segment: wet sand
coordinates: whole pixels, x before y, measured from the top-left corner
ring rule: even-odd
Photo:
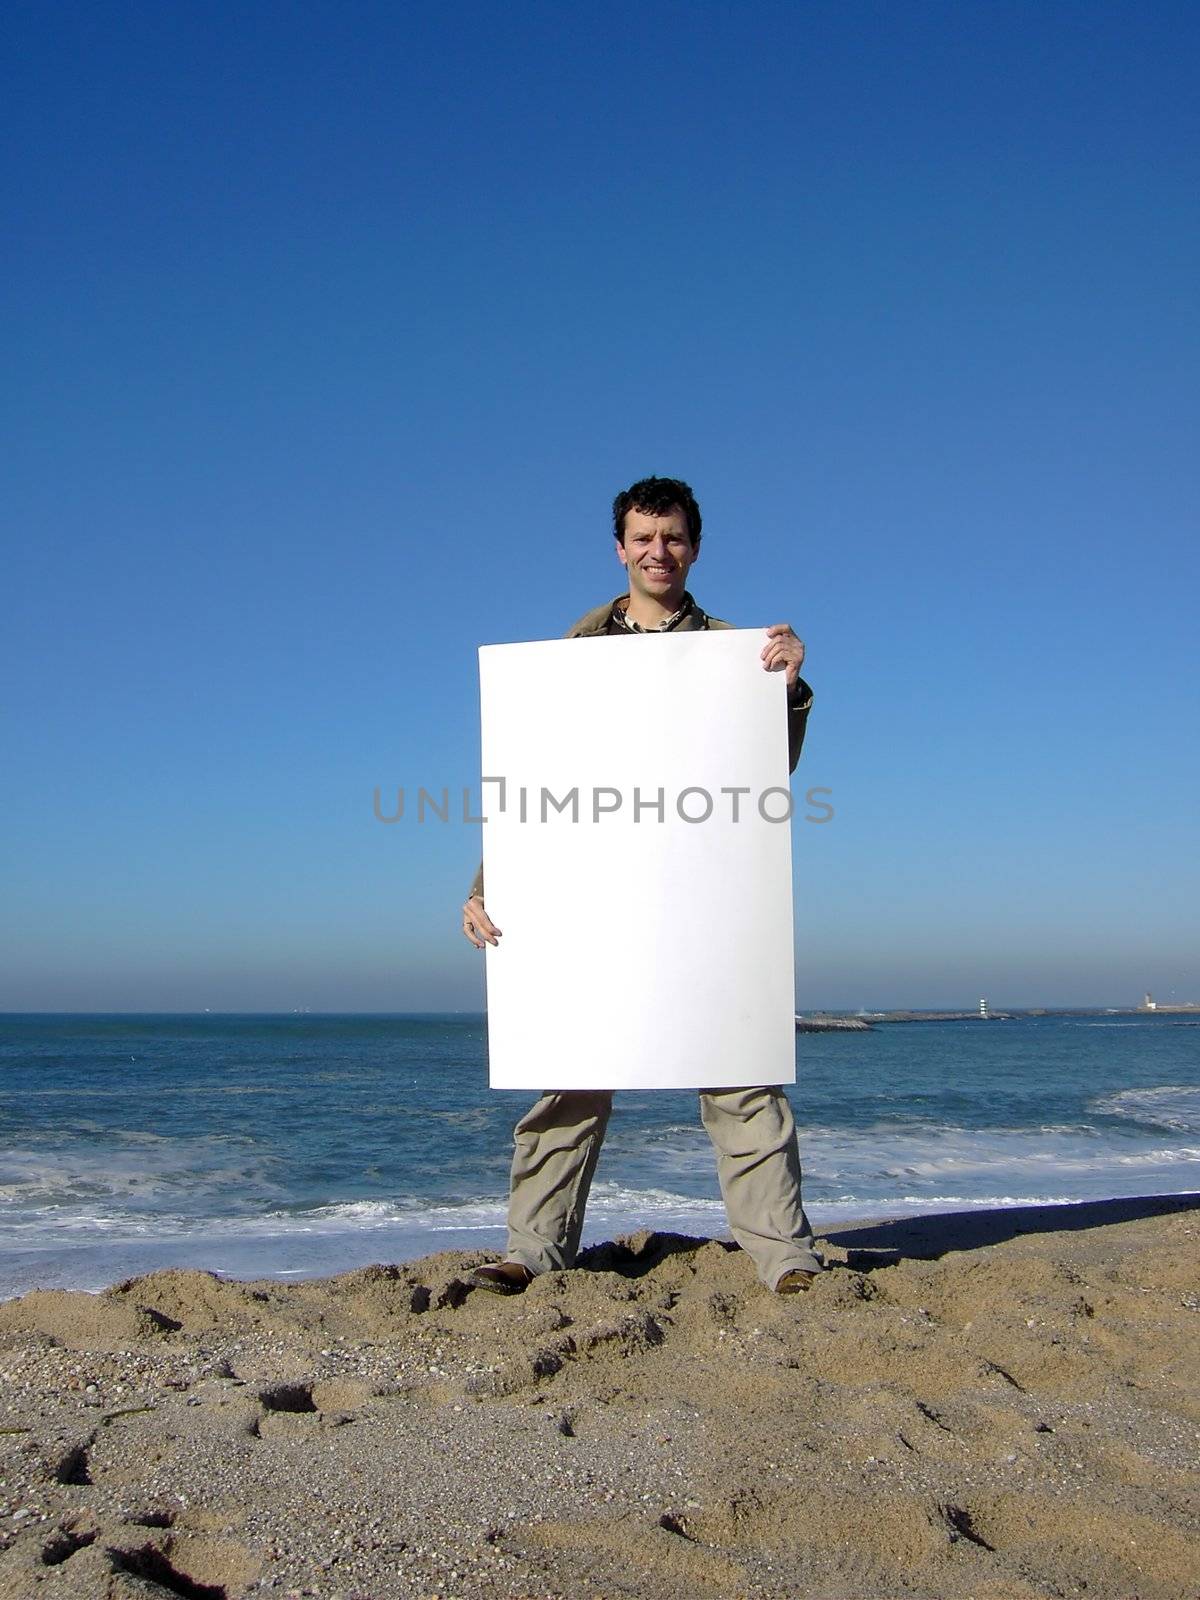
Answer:
[[[648,1233],[588,1251],[576,1271],[545,1276],[514,1300],[465,1289],[460,1276],[483,1255],[454,1252],[309,1283],[238,1283],[191,1271],[155,1272],[96,1295],[38,1290],[0,1306],[0,1600],[122,1600],[179,1595],[225,1600],[254,1595],[379,1600],[410,1596],[730,1599],[734,1597],[1165,1600],[1200,1596],[1200,1195],[949,1215],[834,1230],[828,1237],[829,1270],[808,1295],[783,1300],[764,1291],[743,1254],[722,1242]]]

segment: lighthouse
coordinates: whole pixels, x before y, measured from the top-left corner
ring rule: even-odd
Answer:
[[[988,1002],[986,998],[981,998],[979,1004],[979,1014],[981,1019],[989,1019],[990,1014],[988,1007]]]

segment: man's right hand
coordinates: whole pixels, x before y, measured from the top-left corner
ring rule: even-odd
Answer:
[[[486,944],[497,945],[502,932],[491,921],[485,909],[483,899],[476,895],[470,897],[463,906],[463,934],[475,947],[482,950]]]

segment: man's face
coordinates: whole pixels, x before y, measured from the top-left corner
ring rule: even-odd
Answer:
[[[624,521],[624,542],[616,545],[618,557],[627,571],[631,595],[639,593],[675,611],[682,602],[687,572],[699,556],[689,537],[686,517],[681,509],[674,507],[661,515],[633,509],[626,513]]]

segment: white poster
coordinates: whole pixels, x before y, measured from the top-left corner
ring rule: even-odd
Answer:
[[[762,669],[762,631],[732,630],[593,638],[480,648],[485,903],[503,937],[486,952],[490,1077],[493,1088],[532,1090],[737,1087],[794,1082],[795,1043],[789,780],[785,674]]]

